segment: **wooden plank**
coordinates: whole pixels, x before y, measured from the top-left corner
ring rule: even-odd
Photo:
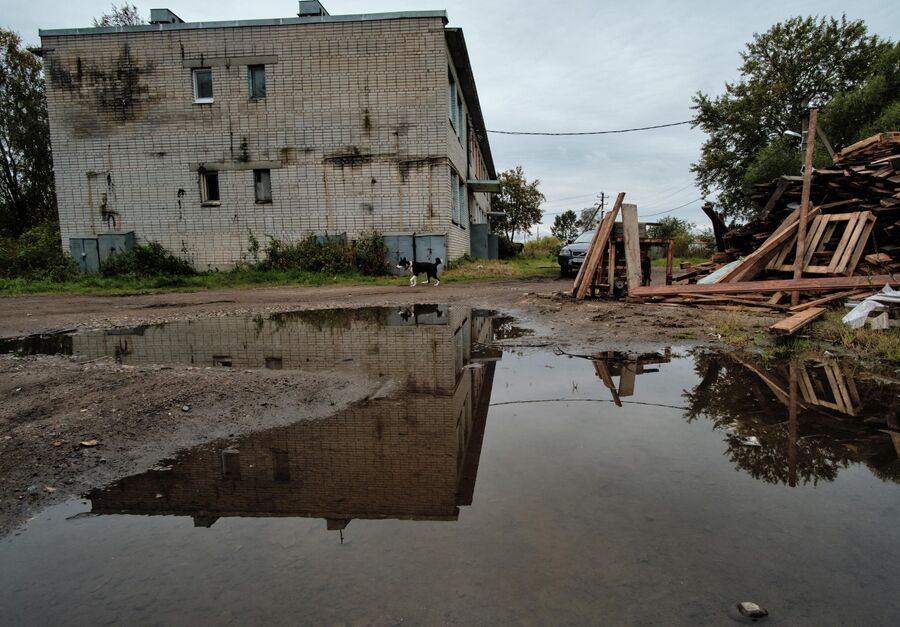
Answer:
[[[798,312],[803,311],[812,307],[816,307],[825,304],[844,298],[856,296],[870,292],[870,290],[850,290],[836,293],[795,306],[790,307],[790,312]]]
[[[784,279],[698,285],[649,286],[636,289],[634,296],[668,296],[704,294],[773,293],[779,291],[826,291],[838,289],[865,288],[881,289],[885,284],[893,286],[900,285],[900,278],[889,275],[875,275],[871,276],[827,277],[795,279]]]
[[[791,181],[784,179],[780,179],[775,189],[764,207],[758,215],[758,220],[765,220],[781,198],[785,191],[790,186]]]
[[[616,255],[616,242],[611,238],[609,242],[608,265],[608,278],[607,276],[608,284],[608,292],[610,296],[613,296],[615,291],[615,277]]]
[[[856,246],[851,252],[849,260],[843,267],[842,273],[846,275],[851,275],[854,271],[864,251],[875,225],[875,219],[872,215],[870,219],[866,219],[861,233],[857,240]]]
[[[618,213],[624,201],[625,193],[621,191],[618,195],[612,210],[604,218],[599,225],[587,254],[573,286],[573,291],[577,300],[583,300],[591,283],[591,279],[595,274],[600,258],[606,251],[606,243],[609,239]]]
[[[818,109],[812,108],[809,112],[809,117],[807,133],[807,140],[803,178],[803,186],[798,221],[798,229],[793,279],[801,280],[804,266],[803,260],[806,249],[807,221],[810,207],[811,187],[811,181],[813,166],[813,158],[815,149]],[[793,291],[791,297],[791,305],[799,305],[800,291]]]
[[[813,307],[797,313],[785,319],[780,321],[769,327],[771,331],[781,335],[791,335],[825,313],[827,309],[823,307]]]
[[[619,397],[626,397],[635,395],[634,394],[637,370],[637,365],[634,363],[621,364],[620,371],[620,379],[618,391]]]
[[[621,206],[626,272],[629,295],[634,288],[642,286],[642,278],[637,204],[624,204]]]
[[[871,254],[865,256],[865,261],[870,264],[875,265],[892,262],[893,260],[891,256],[885,253],[877,253]]]
[[[768,299],[767,304],[772,305],[777,305],[784,295],[784,292],[779,291],[774,294]]]
[[[595,359],[593,361],[597,375],[602,380],[604,384],[610,391],[614,402],[617,406],[621,407],[622,403],[619,397],[618,392],[610,374],[606,362],[600,359]]]

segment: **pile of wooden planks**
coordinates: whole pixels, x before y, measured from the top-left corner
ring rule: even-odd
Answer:
[[[708,267],[686,272],[670,286],[641,287],[633,291],[633,295],[682,305],[733,310],[780,312],[791,316],[772,326],[773,333],[792,334],[825,312],[827,306],[839,306],[842,300],[879,290],[886,284],[898,285],[894,273],[900,271],[900,132],[878,134],[845,148],[834,156],[834,167],[816,170],[809,168],[807,177],[782,177],[766,185],[756,186],[754,198],[761,208],[756,219],[723,235],[727,254],[733,261],[712,270]]]

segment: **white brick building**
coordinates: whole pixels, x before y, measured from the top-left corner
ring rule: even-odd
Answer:
[[[442,241],[450,260],[468,254],[487,256],[487,211],[496,176],[462,31],[448,26],[443,10],[330,17],[318,2],[303,2],[297,18],[186,24],[167,10],[154,10],[150,25],[41,31],[63,248],[90,269],[132,231],[138,243],[156,241],[203,269],[227,269],[247,254],[252,234],[264,246],[268,236],[292,242],[310,235],[345,235],[351,240],[372,229],[385,234],[428,234],[429,250],[417,250],[417,258],[439,256]]]

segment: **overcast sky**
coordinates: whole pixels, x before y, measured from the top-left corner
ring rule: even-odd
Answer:
[[[452,26],[464,28],[487,129],[556,132],[619,129],[689,120],[691,97],[698,90],[715,94],[721,93],[724,81],[736,79],[740,51],[755,32],[763,32],[773,24],[794,15],[831,15],[866,20],[871,31],[892,40],[900,36],[900,2],[893,0],[776,0],[732,1],[643,0],[639,2],[494,0],[323,0],[332,15],[445,8]],[[643,218],[691,202],[669,214],[707,226],[689,167],[697,158],[704,134],[685,125],[673,128],[620,135],[568,138],[491,136],[492,152],[498,171],[522,164],[529,179],[538,178],[546,198],[544,225],[550,225],[556,212],[590,206],[602,190],[612,196],[624,190]],[[92,17],[109,10],[108,0],[0,0],[0,26],[17,30],[28,43],[38,43],[38,29],[90,26]],[[146,17],[150,8],[170,8],[187,22],[294,16],[298,5],[294,0],[140,1],[134,2]]]

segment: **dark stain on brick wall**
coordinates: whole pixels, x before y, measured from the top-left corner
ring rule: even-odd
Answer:
[[[93,95],[99,110],[108,114],[117,122],[125,122],[134,118],[136,109],[147,96],[148,90],[142,80],[144,76],[154,72],[152,63],[142,64],[134,57],[129,44],[123,44],[119,50],[118,56],[110,63],[99,58],[95,63],[76,56],[74,75],[66,61],[51,58],[47,64],[49,81],[53,87]]]
[[[344,150],[325,156],[324,163],[328,165],[332,165],[340,167],[354,167],[372,163],[373,159],[373,154],[362,154],[358,146],[347,146]]]

